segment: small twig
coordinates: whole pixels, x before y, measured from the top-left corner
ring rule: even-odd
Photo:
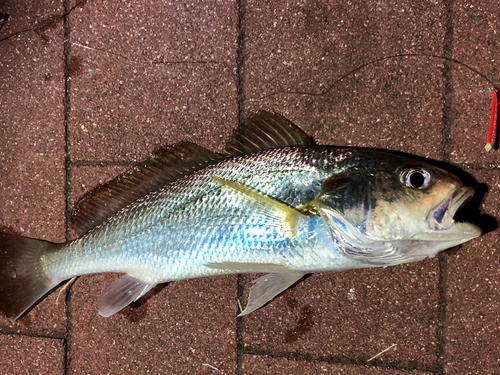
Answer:
[[[67,16],[76,8],[81,4],[82,4],[84,0],[80,0],[66,12],[49,20],[43,24],[39,26],[33,28],[29,28],[14,32],[2,38],[0,38],[0,42],[6,40],[10,39],[10,38],[29,31],[34,31],[38,33],[39,31],[63,18]],[[8,19],[4,18],[4,24],[7,19]],[[2,26],[3,28],[3,24],[2,22]]]
[[[85,49],[93,50],[97,50],[96,49],[89,46],[83,45],[77,42],[71,42],[71,44],[77,46],[81,47]]]
[[[393,344],[389,347],[385,349],[368,360],[366,361],[369,362],[376,358],[382,354],[396,346],[397,344],[393,343],[395,344]]]
[[[76,275],[75,277],[71,278],[60,290],[57,296],[55,304],[58,305],[58,301],[60,296],[62,292],[68,288],[74,281],[77,277]]]
[[[216,371],[220,371],[219,370],[218,368],[211,365],[207,363],[203,363],[205,364],[202,364],[202,366],[206,366],[211,368]]]
[[[240,313],[244,312],[243,311],[243,309],[240,301],[239,298],[237,300],[239,308]]]

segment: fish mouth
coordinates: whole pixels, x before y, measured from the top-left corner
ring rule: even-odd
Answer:
[[[471,199],[475,192],[473,188],[464,186],[456,189],[449,193],[448,196],[429,212],[426,219],[432,234],[433,240],[448,239],[461,240],[465,241],[482,235],[482,230],[474,224],[458,222],[453,219],[459,210]]]

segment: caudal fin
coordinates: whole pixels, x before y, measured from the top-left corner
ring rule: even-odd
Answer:
[[[52,280],[45,275],[41,265],[41,258],[43,253],[58,247],[60,245],[41,240],[37,240],[10,234],[0,233],[0,310],[13,322],[17,319],[38,300],[59,283],[59,281]]]

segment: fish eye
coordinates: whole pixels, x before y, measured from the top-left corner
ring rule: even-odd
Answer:
[[[403,170],[400,174],[400,180],[402,184],[408,187],[415,189],[423,189],[427,187],[430,181],[431,177],[430,173],[426,169],[422,168],[411,167]]]

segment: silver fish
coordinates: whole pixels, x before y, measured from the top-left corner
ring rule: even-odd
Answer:
[[[474,189],[466,186],[453,174],[418,160],[377,150],[313,146],[311,138],[280,115],[260,112],[237,129],[224,154],[216,154],[193,144],[184,142],[167,148],[86,196],[77,204],[72,225],[83,236],[69,243],[57,244],[4,233],[0,233],[0,309],[13,321],[20,317],[31,305],[63,281],[79,275],[106,272],[117,272],[126,274],[108,286],[98,301],[100,314],[106,317],[112,315],[140,297],[159,283],[190,278],[239,273],[269,273],[254,281],[243,316],[259,308],[309,273],[393,265],[420,260],[481,235],[481,229],[472,224],[455,222],[453,218],[458,209],[474,194]]]

